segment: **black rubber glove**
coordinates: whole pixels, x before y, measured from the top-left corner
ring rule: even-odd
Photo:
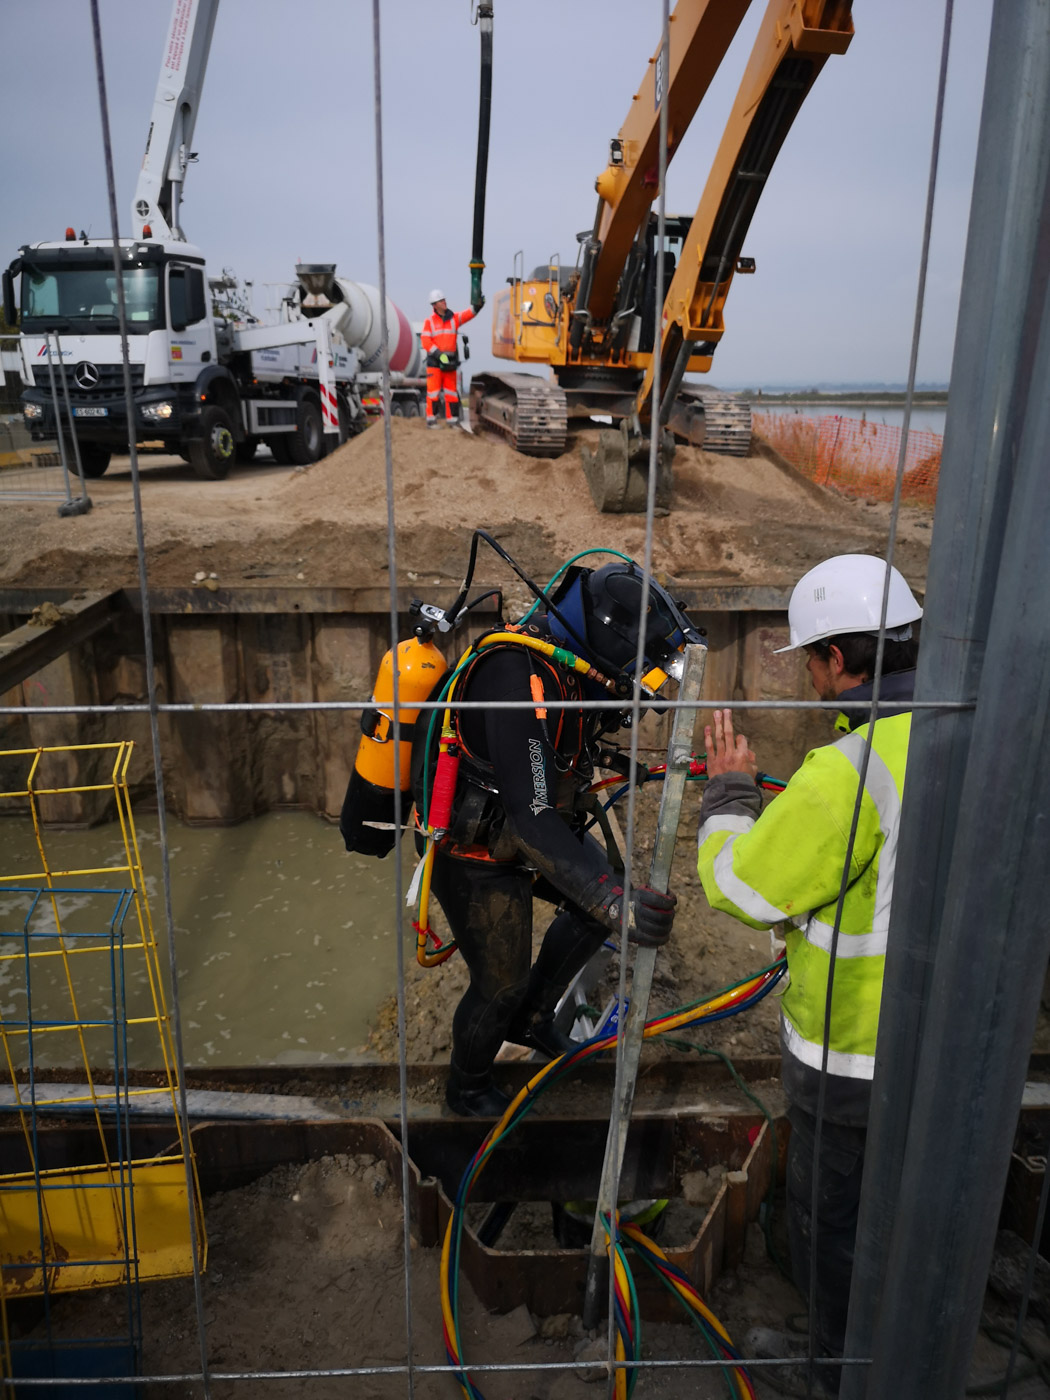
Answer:
[[[667,942],[672,930],[676,898],[672,893],[664,894],[645,886],[633,888],[631,895],[633,918],[629,919],[628,934],[630,941],[646,947],[659,947]],[[608,876],[602,876],[599,882],[604,897],[592,911],[594,915],[618,932],[622,915],[623,887],[612,884]]]
[[[665,894],[646,886],[641,886],[634,889],[631,896],[634,914],[633,925],[629,930],[630,940],[644,947],[662,947],[671,936],[677,896],[669,892]]]

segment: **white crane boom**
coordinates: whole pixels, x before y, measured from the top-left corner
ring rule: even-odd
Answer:
[[[155,94],[145,152],[132,203],[133,235],[140,238],[143,226],[149,224],[154,238],[186,241],[180,226],[180,201],[186,169],[194,153],[190,150],[217,12],[220,0],[174,0],[160,74]]]

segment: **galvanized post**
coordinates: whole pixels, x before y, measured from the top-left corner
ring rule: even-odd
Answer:
[[[655,948],[639,947],[633,964],[630,1003],[624,1022],[620,1093],[612,1109],[591,1245],[591,1253],[582,1316],[586,1328],[596,1327],[601,1311],[601,1265],[606,1256],[606,1239],[602,1217],[612,1218],[615,1211],[616,1192],[623,1161],[657,952]],[[686,707],[700,698],[708,648],[701,644],[688,644],[685,649],[684,665],[678,698],[684,704],[675,710],[648,884],[654,889],[667,892],[692,749],[695,709]]]
[[[73,410],[68,389],[68,382],[61,353],[59,332],[55,331],[55,342],[58,353],[58,371],[61,382],[67,417],[81,493],[79,501],[72,501],[67,471],[67,505],[59,508],[59,514],[64,515],[87,513],[92,504],[88,498]]]
[[[51,400],[54,407],[56,430],[66,495],[66,504],[71,503],[71,491],[62,422],[62,413],[56,385],[51,345],[51,331],[46,331],[45,336],[45,343],[51,395]],[[60,357],[61,351],[56,332],[56,352]]]
[[[976,711],[915,712],[886,971],[846,1356],[875,1356],[867,1395],[946,1396],[961,1394],[977,1321],[1048,949],[1042,909],[1048,762],[1044,742],[1050,698],[1045,600],[1050,591],[1045,532],[1050,521],[1042,478],[1050,442],[1046,387],[1050,373],[1050,327],[1046,302],[1050,273],[1044,234],[1050,220],[1050,4],[1045,0],[997,0],[994,15],[935,528],[932,542],[916,699],[976,702]],[[842,1400],[865,1394],[865,1369],[845,1369]]]

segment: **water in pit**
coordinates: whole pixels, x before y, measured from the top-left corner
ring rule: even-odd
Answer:
[[[397,986],[395,871],[392,855],[381,861],[346,853],[337,829],[311,813],[281,811],[230,828],[189,828],[167,820],[184,1047],[187,1065],[297,1064],[357,1061],[379,1005]],[[35,1061],[42,1066],[79,1064],[81,1059],[73,1032],[40,1033],[40,1022],[68,1018],[69,998],[60,957],[32,959],[31,992]],[[26,1020],[26,966],[19,937],[29,900],[0,888],[0,1015],[8,1023]],[[44,831],[45,851],[52,871],[120,865],[125,857],[118,826],[75,831]],[[71,959],[80,1018],[111,1018],[113,980],[107,953]],[[165,987],[168,981],[161,860],[156,816],[135,818]],[[40,861],[29,817],[3,820],[0,876],[40,870]],[[105,928],[114,906],[114,896],[62,895],[60,917],[65,931]],[[128,1017],[151,1014],[149,988],[141,953],[127,952]],[[128,1061],[138,1068],[161,1063],[154,1026],[130,1026]],[[113,1031],[102,1027],[87,1034],[91,1063],[113,1064]],[[98,874],[67,885],[117,888],[121,882]],[[134,943],[138,927],[132,910],[124,920],[125,943]],[[34,928],[54,928],[48,906],[40,905]],[[413,958],[414,933],[405,918],[405,958]],[[54,948],[52,940],[39,940],[33,947]],[[407,878],[415,858],[406,856]]]

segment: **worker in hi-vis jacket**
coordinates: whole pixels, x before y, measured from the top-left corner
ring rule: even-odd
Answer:
[[[425,320],[421,334],[421,343],[427,357],[426,422],[428,428],[439,426],[440,420],[437,413],[438,396],[444,393],[445,418],[450,423],[459,418],[460,409],[457,376],[460,360],[458,352],[458,328],[472,320],[485,302],[481,298],[478,307],[456,312],[449,310],[443,291],[435,288],[430,292],[431,315]]]
[[[731,711],[715,711],[705,734],[709,780],[700,807],[697,871],[710,904],[757,929],[783,925],[789,980],[781,1002],[782,1075],[792,1128],[787,1167],[788,1224],[794,1282],[809,1305],[817,1357],[841,1357],[843,1353],[901,806],[909,741],[917,645],[911,630],[923,611],[897,569],[891,569],[878,714],[872,727],[868,708],[840,713],[841,738],[809,752],[801,768],[764,810],[756,781],[756,759],[744,735],[735,733]],[[781,650],[804,649],[813,687],[823,700],[870,701],[887,564],[873,556],[847,555],[825,560],[799,580],[789,602],[790,644]],[[754,1357],[805,1354],[805,1343],[762,1327],[750,1334],[746,1350]],[[871,745],[856,834],[843,891],[844,870],[869,727]],[[819,1174],[815,1296],[809,1300],[814,1172]],[[838,1394],[841,1367],[816,1366],[812,1392]],[[828,1060],[819,1157],[816,1153],[816,1113],[826,1035]],[[770,1378],[786,1388],[805,1383],[804,1368],[770,1368]],[[836,942],[830,1020],[825,1020],[833,938]]]

